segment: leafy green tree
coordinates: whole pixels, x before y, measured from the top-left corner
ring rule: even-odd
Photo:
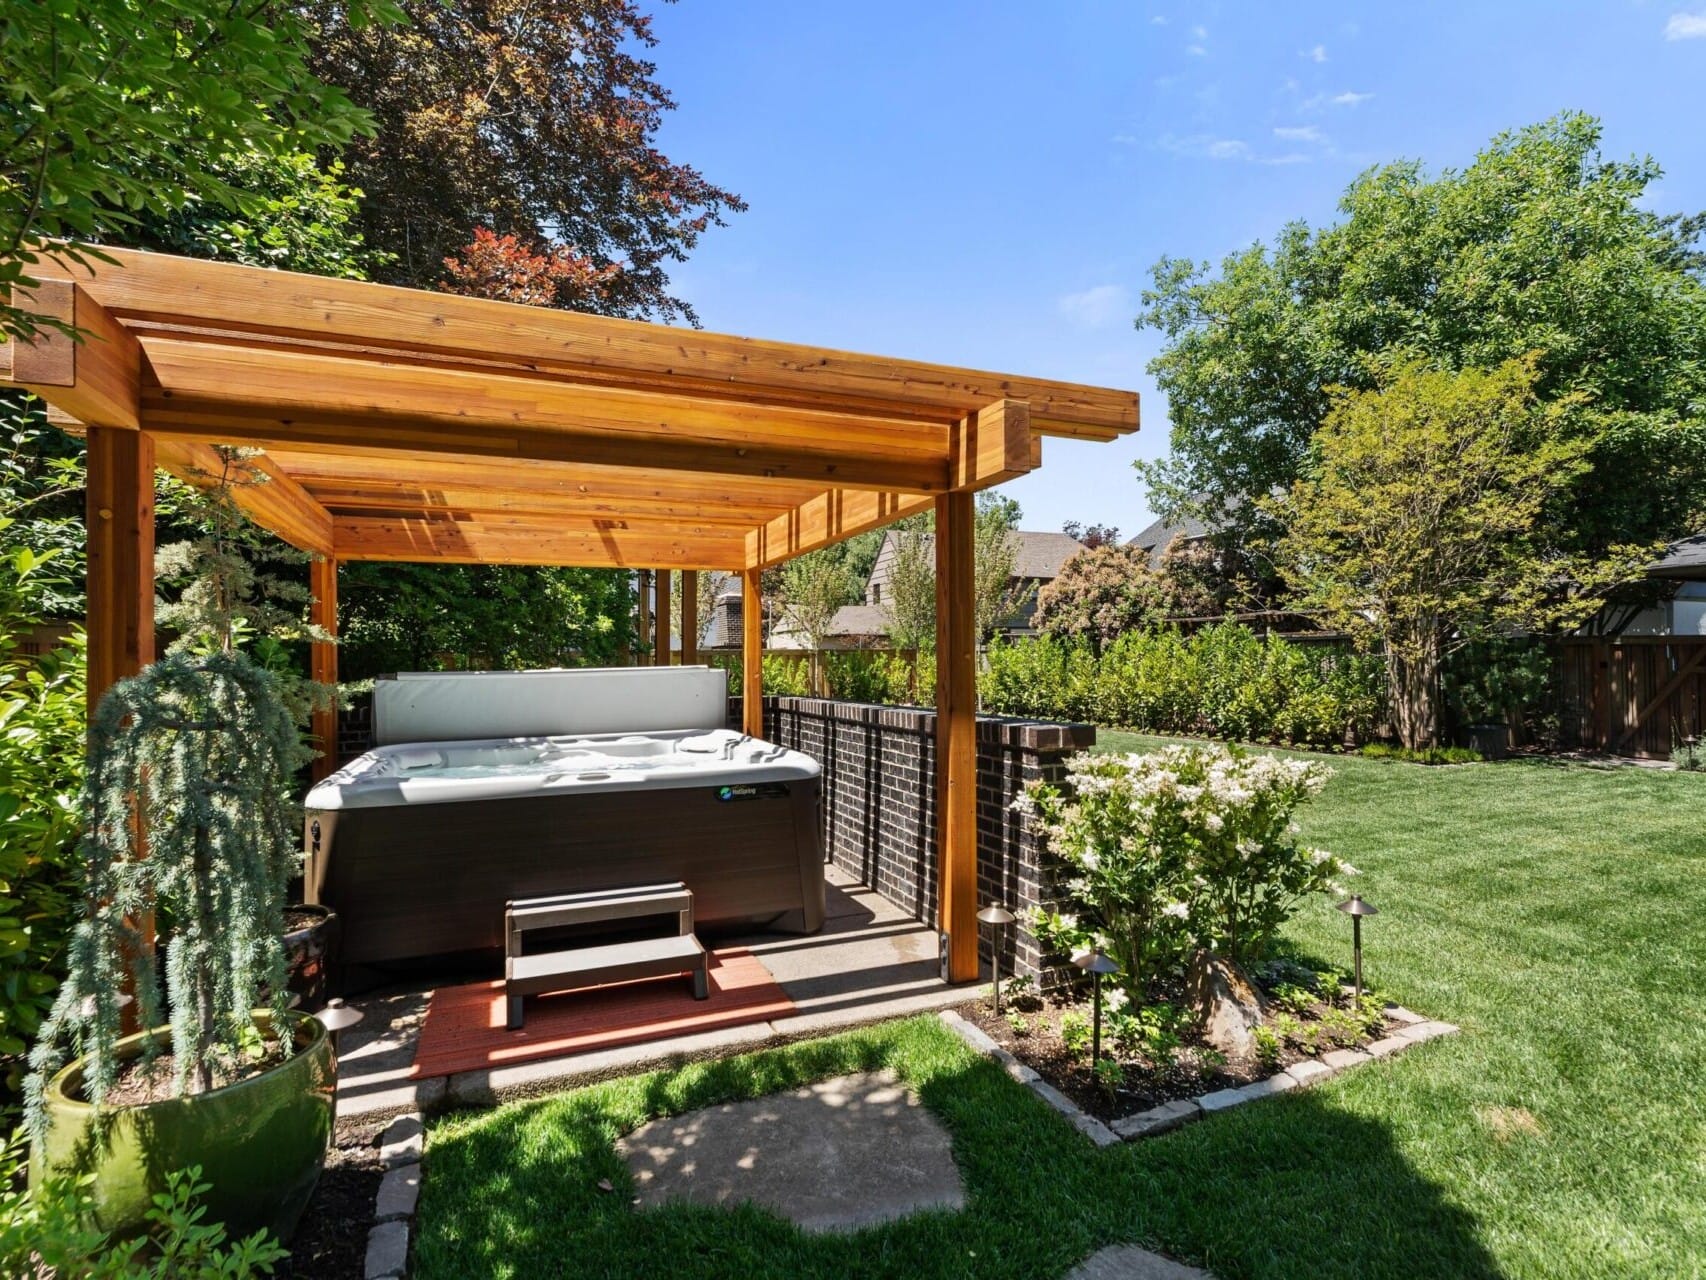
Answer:
[[[897,648],[921,651],[933,649],[935,642],[936,607],[934,551],[933,534],[923,529],[902,529],[896,533],[895,549],[889,571],[886,595],[882,604],[887,616],[887,628],[890,639]]]
[[[1439,739],[1442,670],[1448,657],[1466,645],[1510,632],[1574,626],[1599,606],[1602,592],[1644,558],[1646,548],[1624,548],[1616,555],[1587,557],[1562,544],[1545,514],[1550,504],[1589,471],[1592,441],[1561,436],[1554,420],[1574,407],[1537,404],[1538,360],[1509,361],[1492,370],[1437,370],[1405,355],[1387,360],[1374,370],[1375,388],[1335,390],[1307,472],[1284,497],[1266,504],[1288,529],[1279,545],[1280,563],[1301,604],[1370,646],[1383,646],[1389,672],[1391,713],[1405,747],[1429,747]]]
[[[99,255],[92,243],[120,236],[146,215],[169,216],[197,197],[240,209],[249,196],[219,171],[232,155],[286,156],[345,145],[369,120],[342,91],[319,82],[307,69],[309,18],[292,0],[254,0],[238,5],[203,0],[15,0],[0,8],[0,112],[0,288],[29,284],[51,241],[67,241],[51,251],[80,262]],[[361,30],[399,15],[391,0],[350,0],[339,7],[350,25]],[[41,324],[25,305],[0,302],[0,334],[31,335]]]
[[[1015,577],[1018,551],[1017,528],[1023,512],[1016,501],[992,490],[977,493],[974,515],[974,620],[980,642],[990,635],[997,623],[1018,613],[1030,600],[1035,588]]]
[[[858,587],[837,548],[831,547],[796,557],[784,564],[777,609],[786,628],[799,636],[811,654],[811,681],[814,692],[824,692],[819,656],[829,635],[837,610],[855,600]]]
[[[1408,159],[1369,170],[1353,182],[1341,200],[1342,221],[1323,228],[1289,224],[1271,248],[1260,244],[1225,258],[1217,274],[1194,262],[1162,259],[1138,322],[1162,331],[1167,345],[1150,367],[1167,399],[1173,428],[1171,457],[1144,472],[1161,506],[1174,511],[1195,508],[1226,529],[1226,541],[1260,543],[1274,533],[1274,510],[1259,500],[1289,488],[1303,473],[1336,386],[1369,389],[1376,382],[1365,357],[1402,345],[1442,368],[1490,367],[1537,352],[1535,390],[1541,401],[1569,408],[1547,419],[1557,439],[1585,442],[1587,465],[1547,497],[1547,519],[1570,550],[1594,554],[1624,542],[1657,542],[1683,535],[1706,504],[1706,291],[1693,245],[1702,228],[1698,219],[1660,218],[1641,206],[1661,171],[1650,157],[1620,163],[1603,158],[1596,119],[1568,113],[1499,137],[1466,168],[1432,176]]]
[[[313,69],[372,112],[377,128],[345,153],[353,180],[366,194],[363,215],[368,240],[398,254],[380,279],[430,287],[450,275],[464,291],[503,297],[524,289],[527,301],[607,314],[694,319],[690,306],[669,291],[668,268],[690,252],[706,229],[745,207],[739,197],[663,154],[656,134],[674,102],[643,53],[655,43],[650,18],[631,0],[401,0],[410,22],[396,27],[351,24],[344,0],[312,0],[304,9],[317,27]]]

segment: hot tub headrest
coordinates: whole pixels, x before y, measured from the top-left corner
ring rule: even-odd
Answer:
[[[626,667],[497,672],[402,673],[376,680],[374,696],[374,737],[376,745],[531,736],[576,735],[724,727],[727,719],[727,673],[712,667]]]

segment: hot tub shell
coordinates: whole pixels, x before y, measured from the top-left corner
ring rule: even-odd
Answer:
[[[438,732],[540,720],[600,724],[624,701],[628,731],[408,741],[377,747],[318,784],[305,801],[306,900],[334,908],[343,919],[343,961],[371,963],[502,946],[504,903],[513,898],[679,880],[694,892],[695,917],[701,927],[777,921],[814,933],[824,919],[823,857],[819,823],[820,767],[809,756],[703,722],[726,705],[721,671],[620,669],[614,682],[587,681],[596,672],[506,673],[511,679],[473,683],[486,673],[445,677],[465,715],[451,721],[421,678],[378,684],[375,715],[380,734],[417,732],[429,718]],[[701,724],[634,728],[685,715]],[[423,717],[397,711],[403,699],[426,710]],[[636,673],[669,677],[648,686]],[[715,680],[718,697],[701,698]]]

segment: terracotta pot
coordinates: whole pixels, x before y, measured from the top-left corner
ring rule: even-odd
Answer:
[[[237,1239],[262,1227],[287,1242],[314,1188],[331,1143],[337,1070],[329,1035],[317,1021],[300,1014],[291,1015],[298,1050],[286,1061],[262,1073],[203,1094],[131,1106],[96,1108],[78,1098],[86,1060],[73,1062],[50,1081],[45,1091],[46,1133],[32,1149],[30,1180],[33,1186],[52,1174],[92,1175],[95,1225],[120,1237],[142,1232],[153,1197],[167,1190],[167,1175],[196,1165],[211,1188],[202,1199],[209,1220],[222,1221]],[[127,1037],[116,1046],[120,1059],[136,1058],[149,1036],[168,1044],[168,1027]],[[270,1028],[270,1014],[259,1010],[253,1016],[264,1031]]]

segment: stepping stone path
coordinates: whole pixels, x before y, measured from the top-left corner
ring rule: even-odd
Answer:
[[[758,1204],[813,1232],[855,1228],[899,1218],[924,1209],[960,1209],[966,1196],[945,1130],[893,1072],[841,1076],[789,1092],[651,1121],[623,1138],[616,1146],[633,1176],[639,1204],[652,1206],[675,1200],[704,1205]]]
[[[1215,1280],[1209,1272],[1179,1263],[1160,1255],[1132,1245],[1108,1246],[1092,1255],[1069,1274],[1066,1280]]]

